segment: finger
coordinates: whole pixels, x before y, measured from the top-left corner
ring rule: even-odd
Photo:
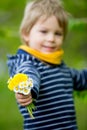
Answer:
[[[23,97],[23,94],[19,93],[15,93],[15,97],[19,99]]]
[[[29,102],[21,103],[21,105],[26,107],[27,106],[33,101],[27,101]]]
[[[25,99],[24,95],[22,98],[22,95],[18,94],[15,94],[15,95],[17,102],[23,105],[26,105],[31,103],[32,101],[32,97],[31,96],[27,96]]]
[[[21,103],[30,102],[32,101],[32,98],[29,98],[23,99],[20,98],[16,100],[19,100],[17,101]]]
[[[16,99],[28,99],[26,98],[31,99],[32,98],[31,94],[27,95],[19,94],[21,93],[16,93],[15,95]]]

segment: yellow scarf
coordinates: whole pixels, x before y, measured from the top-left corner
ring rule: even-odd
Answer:
[[[55,52],[47,54],[43,53],[40,52],[29,47],[25,45],[22,45],[18,48],[21,49],[27,52],[28,53],[32,54],[34,56],[39,59],[52,64],[61,64],[62,58],[64,51],[61,49]]]

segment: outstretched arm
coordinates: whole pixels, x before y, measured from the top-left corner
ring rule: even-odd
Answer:
[[[31,61],[25,61],[22,63],[20,63],[16,70],[16,73],[23,73],[27,75],[27,76],[33,80],[33,86],[31,90],[31,94],[34,99],[37,99],[38,97],[39,90],[40,84],[40,75],[38,71],[36,69],[30,62]]]
[[[8,65],[9,73],[12,78],[15,74],[19,73],[23,73],[25,74],[30,78],[32,78],[33,82],[33,86],[31,90],[31,92],[32,98],[36,99],[38,98],[40,83],[40,75],[39,73],[33,64],[31,59],[30,55],[22,54],[16,54],[18,55],[13,56],[15,55],[11,56],[8,56],[8,63],[7,61]],[[20,102],[20,97],[21,99],[25,98],[24,95],[17,94],[16,96],[16,100],[18,97],[18,102],[22,104],[23,105],[21,101]],[[26,97],[26,99],[28,98],[28,101],[31,102],[30,99],[31,98],[29,94],[29,96],[30,97]]]

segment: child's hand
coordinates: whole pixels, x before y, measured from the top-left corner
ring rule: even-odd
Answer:
[[[32,101],[32,95],[31,94],[25,95],[19,93],[15,93],[15,96],[18,102],[19,103],[23,106],[28,106]]]

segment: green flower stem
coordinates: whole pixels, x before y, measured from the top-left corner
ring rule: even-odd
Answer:
[[[34,109],[35,111],[35,106],[32,102],[31,105],[30,103],[28,107],[27,105],[27,108],[31,118],[34,119],[33,112]]]

